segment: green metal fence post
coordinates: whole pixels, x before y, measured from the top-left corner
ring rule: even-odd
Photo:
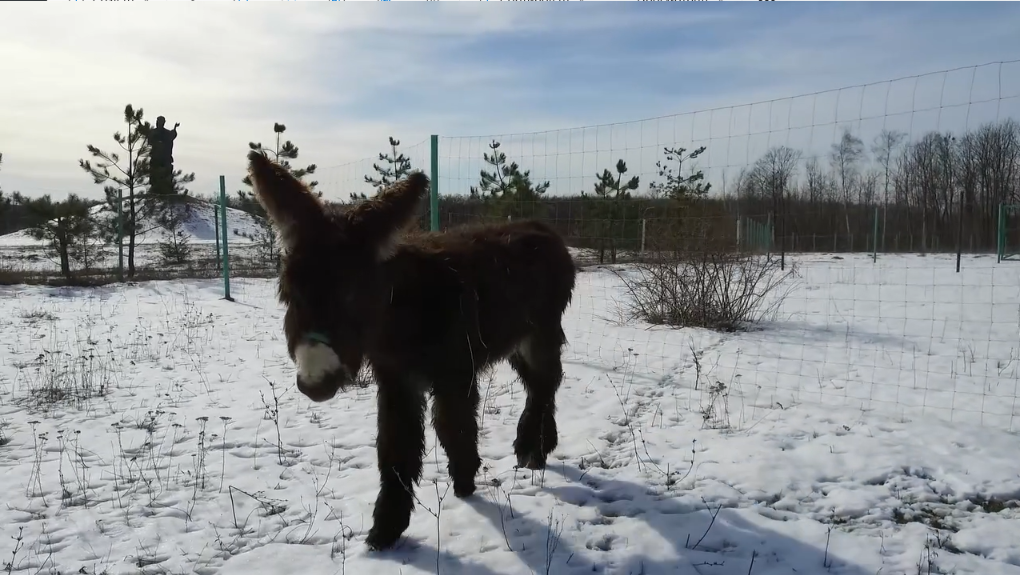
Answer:
[[[876,206],[874,215],[872,247],[873,251],[873,263],[877,263],[878,232],[879,228],[879,210]]]
[[[225,186],[225,175],[219,175],[220,197],[220,227],[222,250],[222,265],[224,289],[224,299],[228,301],[233,301],[230,291],[228,242],[226,211],[227,204]]]
[[[997,235],[997,263],[1001,262],[1004,250],[1004,219],[1003,204],[998,204],[998,223],[996,237]]]
[[[430,231],[439,231],[440,224],[439,213],[439,154],[438,145],[439,135],[433,134],[430,138],[430,153],[431,157],[430,184]]]

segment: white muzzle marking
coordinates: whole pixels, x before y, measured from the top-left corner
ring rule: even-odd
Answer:
[[[298,344],[295,350],[295,362],[297,366],[299,379],[304,385],[313,386],[319,385],[326,376],[337,372],[343,369],[339,358],[329,346],[318,342]]]

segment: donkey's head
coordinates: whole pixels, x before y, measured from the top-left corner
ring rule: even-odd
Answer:
[[[420,172],[413,172],[406,178],[382,191],[374,198],[344,211],[324,205],[307,187],[287,170],[261,153],[253,151],[248,154],[250,176],[257,197],[277,230],[284,253],[279,281],[279,299],[286,307],[284,326],[289,354],[297,367],[297,388],[313,401],[326,401],[353,382],[362,365],[366,342],[389,295],[382,283],[381,267],[396,251],[403,229],[416,217],[417,207],[429,184],[428,178]]]

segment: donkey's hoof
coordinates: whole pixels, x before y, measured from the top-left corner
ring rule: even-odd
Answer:
[[[391,548],[395,544],[402,534],[402,530],[389,529],[387,526],[374,525],[370,530],[365,542],[372,550],[381,551]]]
[[[522,454],[518,456],[518,468],[526,468],[532,470],[540,470],[546,468],[546,458],[537,454]]]
[[[476,485],[474,481],[460,483],[454,481],[454,495],[459,498],[465,498],[474,494],[476,490]]]

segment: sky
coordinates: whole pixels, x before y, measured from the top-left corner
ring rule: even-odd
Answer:
[[[882,128],[898,129],[915,136],[934,129],[966,129],[1020,112],[1020,4],[1002,3],[267,3],[5,3],[0,22],[0,188],[32,196],[77,194],[99,199],[103,191],[77,166],[89,143],[112,151],[126,103],[142,108],[150,122],[159,114],[180,127],[174,150],[175,167],[197,174],[190,191],[205,195],[216,193],[220,174],[230,195],[243,188],[248,142],[274,142],[273,122],[281,122],[300,151],[297,165],[316,164],[319,188],[329,199],[347,199],[350,191],[367,191],[363,179],[391,135],[397,137],[417,168],[429,169],[429,134],[440,135],[440,193],[461,195],[477,182],[487,144],[497,138],[505,152],[540,180],[552,180],[551,194],[591,190],[597,173],[623,159],[644,184],[652,179],[663,146],[709,147],[700,164],[713,179],[753,162],[767,147],[786,144],[820,156],[846,127],[869,141]]]

